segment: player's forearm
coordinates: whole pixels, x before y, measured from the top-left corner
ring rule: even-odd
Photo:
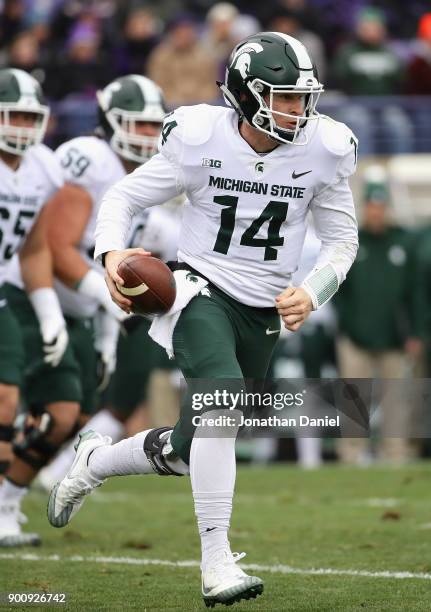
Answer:
[[[333,297],[344,280],[356,256],[358,245],[358,230],[353,199],[347,178],[340,178],[315,197],[312,203],[312,210],[316,233],[322,244],[316,264],[313,269],[303,282],[302,286],[309,294],[312,299],[314,309],[319,308]]]
[[[114,250],[122,250],[126,248],[128,235],[133,212],[124,199],[107,197],[102,203],[98,217],[95,232],[95,258],[99,257],[104,253]]]
[[[59,245],[53,250],[54,268],[55,276],[59,278],[63,283],[74,289],[77,285],[87,273],[91,269],[74,245],[63,246]]]
[[[345,279],[348,272],[355,259],[358,247],[357,239],[350,241],[342,241],[331,244],[322,244],[318,259],[313,269],[304,280],[301,286],[308,292],[312,300],[314,310],[318,309],[333,297],[338,290],[341,284]]]
[[[358,246],[358,240],[352,240],[350,241],[346,240],[328,244],[323,243],[316,263],[316,267],[321,268],[328,264],[330,264],[335,270],[339,284],[341,284],[345,279],[348,272],[356,257]]]
[[[20,263],[22,279],[27,292],[31,292],[37,289],[45,287],[52,287],[53,273],[51,253],[46,243],[42,243],[37,245],[25,247],[20,251]]]

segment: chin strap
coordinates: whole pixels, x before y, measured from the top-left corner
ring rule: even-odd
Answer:
[[[216,82],[222,93],[224,97],[227,104],[235,109],[239,114],[240,118],[243,118],[243,113],[237,101],[226,85],[219,81],[216,81]]]

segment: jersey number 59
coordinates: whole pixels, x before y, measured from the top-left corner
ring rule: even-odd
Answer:
[[[65,168],[69,168],[71,173],[74,178],[79,178],[83,174],[90,164],[90,159],[82,154],[78,149],[72,147],[67,150],[65,157],[61,158],[61,165]]]

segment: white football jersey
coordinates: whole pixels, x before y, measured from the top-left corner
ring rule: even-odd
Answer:
[[[52,151],[44,145],[39,145],[30,148],[22,158],[19,168],[15,172],[0,159],[0,286],[8,276],[8,281],[22,286],[18,264],[14,274],[9,276],[9,270],[6,271],[13,257],[19,250],[30,231],[41,209],[54,192],[62,186],[63,182],[61,170]]]
[[[90,217],[78,247],[81,255],[90,266],[103,273],[103,269],[93,258],[95,243],[94,234],[97,216],[103,195],[112,185],[125,176],[126,172],[120,159],[107,142],[94,136],[86,136],[73,139],[63,144],[57,149],[56,154],[63,170],[64,181],[82,187],[92,197],[92,209]],[[136,215],[130,228],[127,247],[141,246],[165,260],[175,258],[178,244],[178,225],[172,221],[172,216],[167,211],[154,209],[153,211],[142,210],[140,215]],[[76,317],[93,317],[99,306],[98,302],[68,287],[57,279],[55,285],[64,313]]]
[[[258,307],[274,306],[274,297],[288,286],[298,265],[306,229],[306,217],[309,210],[313,212],[317,232],[327,256],[339,260],[337,274],[341,283],[352,262],[352,258],[341,261],[340,243],[357,244],[357,227],[352,196],[347,179],[355,169],[357,140],[346,126],[322,115],[312,139],[306,146],[282,145],[264,155],[256,153],[240,135],[236,111],[227,108],[200,105],[180,108],[166,118],[159,143],[159,154],[121,181],[106,194],[100,210],[96,231],[96,257],[110,250],[124,249],[131,218],[144,208],[163,202],[184,191],[188,199],[184,209],[178,254],[179,260],[187,263],[232,297],[245,304]]]
[[[178,247],[181,223],[181,218],[178,217],[178,212],[177,207],[173,208],[162,206],[156,206],[150,209],[144,209],[143,213],[134,217],[127,247],[141,247],[150,252],[152,256],[157,257],[164,261],[169,261],[176,260]]]
[[[119,158],[106,141],[95,136],[81,136],[73,139],[60,145],[55,153],[63,171],[64,182],[76,185],[84,189],[91,197],[93,203],[91,214],[80,242],[78,249],[89,265],[94,265],[93,255],[94,243],[94,233],[98,211],[103,196],[109,187],[125,176],[126,172]]]

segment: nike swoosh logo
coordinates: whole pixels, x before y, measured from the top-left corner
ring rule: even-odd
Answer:
[[[297,174],[294,170],[292,173],[292,179],[296,179],[301,177],[307,174],[312,172],[312,170],[310,170],[305,172],[299,173]]]
[[[268,328],[266,330],[266,335],[270,335],[272,334],[279,333],[279,330],[278,329],[274,330],[272,330]]]

